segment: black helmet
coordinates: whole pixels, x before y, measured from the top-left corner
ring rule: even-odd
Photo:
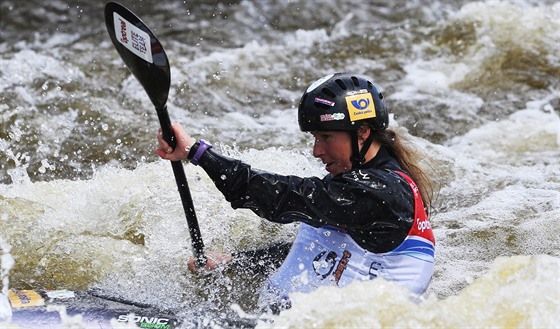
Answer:
[[[298,120],[301,131],[349,131],[352,139],[353,154],[351,159],[355,167],[365,162],[365,155],[373,139],[373,133],[365,142],[360,152],[359,148],[357,131],[363,123],[369,124],[371,130],[385,130],[388,126],[388,111],[382,94],[369,78],[353,74],[343,73],[335,73],[321,78],[310,85],[301,98],[298,109]]]
[[[298,120],[301,131],[356,131],[359,127],[361,122],[365,122],[374,130],[385,130],[388,125],[388,111],[382,95],[370,79],[358,75],[343,73],[336,73],[324,77],[312,83],[303,95],[300,101],[298,111]]]

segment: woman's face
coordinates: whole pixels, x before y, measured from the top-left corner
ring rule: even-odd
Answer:
[[[348,132],[340,131],[319,131],[317,132],[312,132],[314,139],[313,156],[320,159],[325,165],[325,169],[334,176],[335,175],[349,171],[353,167],[350,158],[352,153],[350,135]]]

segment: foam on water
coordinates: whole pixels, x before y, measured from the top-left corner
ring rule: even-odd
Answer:
[[[184,294],[194,294],[193,276],[186,270],[186,263],[191,254],[186,222],[169,163],[164,160],[150,164],[142,164],[134,171],[108,167],[99,170],[91,180],[83,181],[62,180],[50,182],[25,183],[0,186],[2,210],[1,217],[2,236],[9,237],[13,248],[12,253],[17,260],[12,277],[12,284],[16,286],[38,286],[50,288],[64,286],[69,289],[84,289],[96,284],[106,290],[133,299],[145,299],[155,304],[164,303],[175,307],[180,304]],[[293,236],[295,225],[281,226],[262,221],[248,211],[233,211],[201,169],[192,165],[185,167],[205,244],[213,251],[222,252],[256,248]],[[319,170],[316,163],[311,164],[307,158],[295,151],[269,149],[262,152],[251,150],[242,154],[232,148],[224,148],[224,153],[248,159],[276,172],[291,172],[295,169],[302,174],[315,175]],[[138,291],[145,292],[140,297]],[[29,269],[22,272],[21,267]]]
[[[8,89],[11,87],[30,83],[35,79],[46,76],[59,81],[65,81],[77,79],[82,79],[85,77],[81,70],[53,57],[52,54],[41,54],[29,49],[25,49],[18,52],[10,59],[2,59],[3,63],[0,67],[0,85],[4,88]],[[30,99],[30,104],[34,103],[34,99]]]
[[[489,271],[473,282],[458,295],[441,300],[433,296],[423,299],[414,298],[404,289],[381,279],[367,282],[357,282],[343,289],[333,287],[323,288],[308,294],[293,294],[293,307],[280,315],[272,324],[260,323],[259,328],[501,328],[556,328],[560,319],[559,307],[560,305],[558,276],[560,263],[559,258],[543,255],[538,256],[518,256],[496,258]]]
[[[494,161],[511,165],[530,164],[542,161],[553,161],[560,145],[560,137],[558,133],[560,128],[560,118],[550,105],[550,101],[560,96],[560,91],[552,91],[546,99],[529,102],[526,110],[517,111],[507,119],[489,123],[480,128],[470,130],[466,135],[453,138],[448,145],[453,149],[467,153],[482,161],[490,162]],[[535,154],[538,158],[534,158]]]
[[[79,289],[96,285],[121,296],[171,307],[185,302],[183,295],[196,295],[193,283],[198,281],[183,266],[191,254],[185,220],[168,163],[163,160],[149,164],[142,164],[134,171],[109,167],[99,170],[90,181],[59,181],[2,185],[2,215],[3,235],[14,238],[25,231],[25,245],[12,240],[13,252],[20,265],[34,270],[25,272],[27,277],[14,276],[13,281],[26,280],[30,285],[55,286],[62,284],[71,289]],[[538,110],[539,106],[515,114],[506,122],[491,122],[445,148],[414,137],[413,141],[431,153],[432,169],[445,175],[446,184],[439,193],[441,208],[432,219],[438,245],[436,273],[429,292],[441,298],[457,295],[483,273],[487,272],[493,259],[505,255],[551,254],[557,258],[560,246],[554,237],[560,235],[554,223],[559,217],[560,182],[558,178],[557,135],[554,129],[556,114]],[[243,210],[233,211],[200,168],[187,165],[186,170],[206,245],[212,250],[226,252],[253,248],[284,239],[293,234],[295,227],[270,224]],[[293,150],[272,148],[259,151],[252,149],[243,152],[223,145],[221,152],[254,164],[259,168],[281,173],[308,176],[325,174],[318,163]],[[535,166],[501,163],[507,156],[492,158],[482,155],[471,145],[512,140],[519,129],[503,129],[521,122],[532,127],[532,131],[545,139],[527,155],[541,164]],[[70,263],[76,271],[72,278],[63,274]],[[328,306],[315,302],[314,308],[321,309]],[[517,149],[504,147],[515,154]],[[537,126],[532,120],[543,123]]]

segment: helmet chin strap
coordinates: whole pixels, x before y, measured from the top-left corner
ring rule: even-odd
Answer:
[[[374,139],[372,131],[364,142],[360,151],[359,146],[358,131],[350,132],[352,147],[352,152],[351,161],[354,168],[361,166],[366,161],[365,156],[371,145]]]

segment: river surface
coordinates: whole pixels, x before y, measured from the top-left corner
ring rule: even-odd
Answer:
[[[208,139],[223,153],[244,160],[259,169],[303,176],[324,176],[322,165],[311,156],[311,136],[298,131],[296,106],[305,87],[319,77],[339,70],[371,75],[384,92],[391,111],[391,125],[406,134],[426,156],[422,164],[435,182],[437,196],[431,221],[437,241],[435,275],[426,294],[416,299],[400,288],[380,280],[293,296],[293,308],[260,327],[477,328],[551,328],[559,326],[560,202],[560,2],[548,0],[470,1],[419,0],[227,1],[124,1],[156,34],[166,50],[171,66],[171,86],[168,107],[172,121],[181,122],[194,137]],[[205,310],[251,312],[262,280],[224,271],[205,276],[194,276],[184,266],[192,254],[188,230],[170,164],[153,154],[158,123],[153,104],[117,54],[106,31],[103,13],[105,1],[1,0],[0,5],[0,245],[2,289],[99,289],[123,298],[178,311],[186,319]],[[297,224],[281,226],[261,220],[249,211],[233,210],[199,167],[184,165],[207,250],[229,252],[261,247],[277,241],[290,241]]]

